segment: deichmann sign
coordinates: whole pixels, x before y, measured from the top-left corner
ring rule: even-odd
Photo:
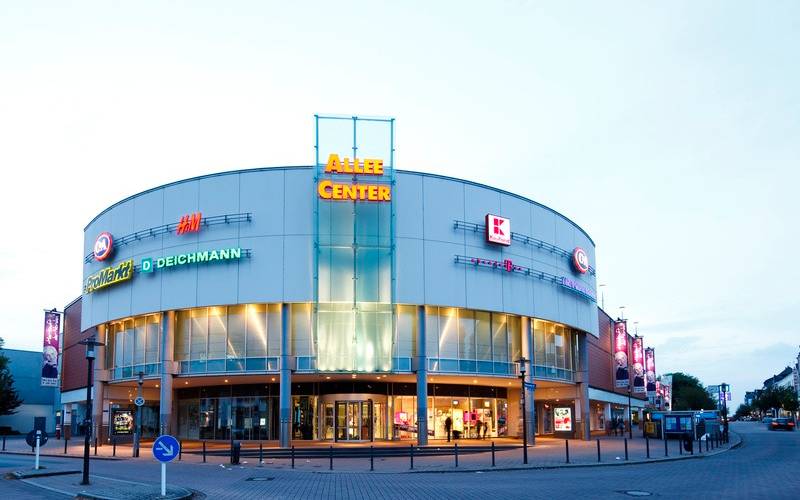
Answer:
[[[491,243],[507,246],[511,245],[511,238],[510,219],[490,214],[486,214],[485,218],[486,234],[486,240]]]
[[[628,351],[627,333],[625,321],[616,321],[614,328],[614,354],[613,352],[615,371],[615,387],[620,388],[624,388],[629,386]]]
[[[86,293],[91,293],[95,291],[117,283],[131,279],[133,277],[134,267],[132,258],[115,265],[103,269],[96,273],[87,277],[84,289]]]
[[[340,201],[373,201],[384,202],[391,201],[391,186],[382,184],[362,184],[358,183],[350,184],[337,183],[330,180],[320,180],[318,184],[318,194],[321,199]],[[339,154],[330,154],[324,172],[328,174],[340,174],[353,176],[360,175],[383,176],[384,172],[383,159],[365,159],[361,162],[356,158],[352,160],[346,157],[340,161]]]
[[[198,263],[207,263],[219,261],[224,261],[237,260],[241,258],[242,252],[242,248],[227,248],[229,249],[210,250],[193,252],[157,258],[144,258],[141,262],[141,273],[150,273],[156,270]]]

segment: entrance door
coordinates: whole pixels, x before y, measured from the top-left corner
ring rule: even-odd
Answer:
[[[373,406],[372,401],[335,401],[335,431],[334,433],[336,441],[363,441],[372,440],[373,436],[372,414],[373,410]]]

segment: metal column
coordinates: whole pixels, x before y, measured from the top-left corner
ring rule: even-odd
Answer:
[[[280,447],[286,448],[290,447],[291,437],[291,358],[289,337],[290,333],[289,324],[290,319],[289,315],[290,308],[288,303],[281,304],[281,338],[280,371],[279,400],[279,435]]]
[[[521,343],[522,357],[528,360],[526,370],[525,382],[529,384],[534,384],[534,372],[533,368],[534,362],[533,358],[534,352],[532,325],[533,320],[527,317],[522,317],[521,326]],[[525,390],[525,396],[527,405],[526,410],[526,415],[528,443],[534,446],[535,442],[535,388]]]
[[[173,399],[174,355],[174,331],[175,315],[174,311],[170,311],[162,315],[162,333],[160,387],[159,416],[159,435],[171,434],[171,427]]]
[[[425,306],[417,306],[417,340],[416,338],[417,358],[416,368],[417,374],[417,428],[418,432],[417,439],[419,446],[424,446],[428,444],[427,413],[427,367],[426,344],[426,327]]]

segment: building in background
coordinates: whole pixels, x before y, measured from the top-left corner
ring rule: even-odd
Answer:
[[[4,348],[2,352],[9,360],[9,369],[14,379],[14,388],[19,392],[19,397],[23,402],[12,415],[0,416],[0,427],[10,427],[12,432],[26,433],[34,429],[34,423],[37,418],[43,423],[43,428],[49,433],[54,433],[56,428],[56,399],[58,395],[58,387],[42,387],[42,352],[10,349]]]

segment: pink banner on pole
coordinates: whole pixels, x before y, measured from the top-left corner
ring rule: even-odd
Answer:
[[[628,348],[628,341],[627,330],[625,321],[617,321],[614,326],[614,350],[613,354],[614,358],[615,374],[615,387],[620,388],[625,388],[629,386]]]
[[[45,311],[44,332],[42,361],[41,382],[41,386],[58,387],[58,366],[59,350],[60,328],[60,314],[54,311]]]
[[[643,337],[634,337],[632,348],[633,384],[633,393],[642,394],[646,393],[645,380],[645,365],[644,356]]]

